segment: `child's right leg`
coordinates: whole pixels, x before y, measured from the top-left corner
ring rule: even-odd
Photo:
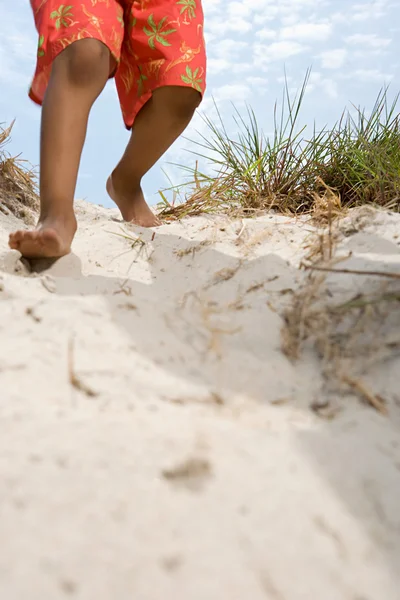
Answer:
[[[104,88],[113,67],[110,52],[106,46],[96,39],[85,39],[71,44],[54,60],[49,83],[43,103],[41,133],[40,188],[41,211],[37,228],[31,231],[21,230],[10,235],[9,244],[11,248],[19,250],[24,257],[58,257],[68,253],[76,230],[76,221],[73,209],[73,200],[81,154],[85,138],[89,113],[94,102]]]

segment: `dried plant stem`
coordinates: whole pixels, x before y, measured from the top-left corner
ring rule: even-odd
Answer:
[[[381,271],[366,270],[346,269],[338,269],[327,267],[318,266],[312,265],[306,265],[302,264],[303,268],[307,270],[331,273],[346,274],[352,274],[356,275],[365,276],[384,277],[394,279],[400,279],[400,273],[396,273]]]
[[[351,377],[347,375],[343,375],[341,380],[345,383],[351,388],[359,395],[365,399],[368,404],[374,408],[380,413],[385,416],[387,416],[388,412],[387,408],[383,399],[369,391],[364,383]]]

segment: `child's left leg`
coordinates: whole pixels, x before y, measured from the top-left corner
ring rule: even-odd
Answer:
[[[200,93],[190,88],[168,86],[156,89],[151,98],[140,111],[133,126],[130,140],[121,160],[113,172],[107,183],[107,191],[118,206],[124,219],[148,227],[159,225],[159,220],[150,209],[145,201],[141,187],[141,179],[168,149],[181,134],[187,126],[201,100]]]
[[[168,149],[186,128],[202,98],[205,88],[206,57],[203,33],[203,14],[200,0],[185,4],[174,0],[147,0],[147,2],[133,3],[125,16],[128,27],[122,50],[121,61],[116,76],[116,81],[125,123],[128,127],[132,127],[132,134],[124,155],[107,182],[107,191],[119,207],[124,219],[145,226],[153,226],[160,223],[145,202],[141,188],[141,179]]]

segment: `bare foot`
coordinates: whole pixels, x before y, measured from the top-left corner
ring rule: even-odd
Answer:
[[[36,229],[32,230],[19,230],[9,235],[9,247],[19,251],[25,258],[57,258],[65,255],[69,253],[71,248],[71,244],[77,228],[75,216],[71,215],[68,219],[62,219],[48,218],[39,223]]]
[[[155,227],[161,225],[161,221],[159,219],[150,209],[145,200],[141,187],[139,185],[136,191],[128,193],[122,190],[116,189],[117,185],[110,175],[107,181],[106,188],[110,197],[117,205],[121,213],[124,220],[131,222],[143,227]]]

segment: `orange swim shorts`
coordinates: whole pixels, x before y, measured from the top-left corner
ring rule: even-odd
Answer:
[[[97,39],[108,47],[117,64],[114,75],[125,125],[130,129],[137,114],[150,97],[155,89],[164,86],[181,86],[192,87],[204,95],[206,72],[206,56],[203,32],[203,12],[200,0],[64,0],[64,5],[58,0],[30,0],[39,36],[36,71],[29,93],[31,99],[38,104],[42,104],[50,76],[53,61],[68,45],[86,38]]]

